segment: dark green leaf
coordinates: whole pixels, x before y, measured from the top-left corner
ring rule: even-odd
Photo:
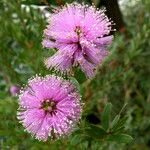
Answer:
[[[75,68],[75,72],[74,76],[81,85],[83,83],[88,79],[84,76],[86,75],[82,72],[84,71],[79,70],[81,69]]]
[[[107,138],[108,141],[114,141],[118,143],[130,143],[134,140],[133,139],[130,135],[124,134],[114,134],[116,135],[112,135]]]
[[[84,130],[86,132],[84,133],[91,137],[100,139],[104,137],[107,133],[106,132],[101,126],[91,125],[89,126],[91,127]]]

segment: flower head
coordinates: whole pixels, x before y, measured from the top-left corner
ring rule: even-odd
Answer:
[[[20,89],[20,86],[14,85],[12,85],[9,90],[11,95],[14,96],[15,96],[19,93]]]
[[[28,87],[24,88],[19,97],[19,106],[18,114],[17,116],[20,121],[28,132],[29,132],[38,139],[41,140],[46,141],[49,137],[58,139],[60,136],[64,136],[67,135],[72,132],[75,126],[78,122],[81,116],[82,107],[80,101],[80,96],[77,90],[74,85],[70,82],[62,79],[62,78],[54,76],[38,77],[38,76],[29,81]]]
[[[82,70],[88,77],[92,77],[95,75],[95,71],[99,64],[101,64],[105,57],[108,55],[107,46],[111,44],[113,36],[109,35],[111,28],[112,23],[105,14],[104,15],[105,10],[98,10],[93,6],[83,5],[85,4],[71,3],[73,4],[68,4],[62,8],[51,15],[49,24],[45,30],[44,34],[44,38],[42,43],[44,47],[49,48],[56,48],[58,51],[51,57],[46,60],[45,63],[48,68],[55,68],[62,71],[66,72],[70,70],[74,66],[80,66]]]

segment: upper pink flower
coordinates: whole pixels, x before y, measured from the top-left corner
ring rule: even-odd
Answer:
[[[85,5],[76,3],[71,3],[73,4],[68,4],[62,8],[51,15],[49,24],[45,30],[44,34],[44,38],[42,43],[44,47],[49,48],[55,48],[58,50],[55,55],[49,58],[45,61],[47,68],[54,68],[65,72],[70,70],[74,66],[80,66],[82,70],[88,77],[92,77],[95,75],[95,71],[99,64],[101,64],[105,57],[108,55],[107,46],[111,44],[113,36],[110,36],[109,34],[111,30],[111,22],[108,18],[104,13],[105,10],[99,10],[92,6]]]
[[[18,118],[21,122],[27,131],[29,132],[38,139],[41,140],[45,141],[49,138],[47,137],[55,138],[59,138],[60,136],[64,136],[72,132],[75,126],[78,122],[81,116],[82,108],[80,100],[80,95],[74,85],[68,81],[64,80],[61,78],[53,76],[47,76],[45,77],[36,77],[30,81],[29,82],[28,86],[22,91],[19,97],[19,103]]]

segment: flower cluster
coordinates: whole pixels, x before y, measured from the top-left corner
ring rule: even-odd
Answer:
[[[75,86],[70,82],[62,79],[62,78],[54,76],[38,77],[38,76],[29,81],[29,82],[28,86],[23,89],[19,97],[19,104],[20,106],[18,112],[18,118],[28,132],[29,132],[38,139],[41,140],[46,141],[49,137],[58,139],[61,136],[68,135],[74,129],[76,124],[78,123],[81,116],[82,109],[82,105],[80,101],[80,95],[77,90]]]
[[[67,5],[53,13],[50,18],[50,22],[44,32],[44,38],[42,43],[44,47],[49,48],[54,48],[58,50],[53,56],[46,59],[45,63],[48,68],[54,68],[64,72],[68,72],[72,67],[76,66],[80,66],[81,70],[85,72],[86,76],[90,78],[95,75],[95,71],[105,58],[108,55],[107,46],[111,44],[113,36],[109,35],[111,30],[112,23],[105,14],[104,15],[105,10],[99,10],[92,6],[85,5],[83,4],[73,3]]]

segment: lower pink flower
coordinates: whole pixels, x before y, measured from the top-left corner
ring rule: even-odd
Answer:
[[[80,95],[77,90],[75,86],[70,82],[62,79],[62,78],[54,76],[38,77],[38,76],[29,81],[29,83],[27,87],[23,89],[19,97],[19,105],[20,105],[17,116],[20,121],[28,132],[29,132],[37,139],[45,141],[50,137],[53,139],[55,138],[56,139],[62,136],[68,135],[70,133],[74,130],[76,125],[79,121],[81,116],[82,109],[82,105],[80,101]]]

